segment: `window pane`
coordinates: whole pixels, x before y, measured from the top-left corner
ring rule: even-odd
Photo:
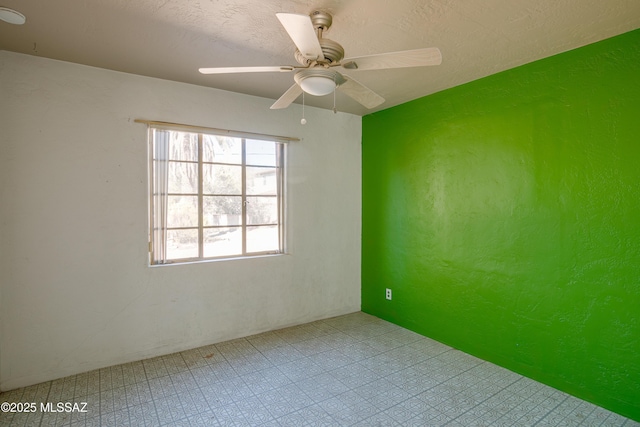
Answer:
[[[169,162],[168,167],[168,189],[169,193],[182,193],[197,194],[198,190],[198,168],[196,163]]]
[[[208,162],[240,164],[242,160],[241,145],[241,139],[229,137],[210,135],[203,135],[203,161]]]
[[[198,227],[198,200],[197,196],[168,196],[168,205],[167,228],[188,227]]]
[[[249,165],[276,166],[276,151],[277,143],[272,141],[250,140],[246,140],[246,164]]]
[[[242,167],[240,166],[216,165],[204,164],[203,169],[204,180],[203,185],[203,190],[204,194],[227,194],[242,195]]]
[[[194,133],[172,131],[171,133],[169,151],[169,160],[175,160],[198,161],[198,134]]]
[[[235,225],[242,225],[242,196],[205,196],[203,199],[204,226]]]
[[[247,197],[247,224],[251,225],[256,224],[277,224],[278,215],[277,202],[277,197]]]
[[[160,263],[166,260],[177,262],[209,258],[241,257],[250,254],[281,252],[282,227],[279,216],[283,201],[280,193],[282,189],[284,145],[273,141],[248,139],[183,131],[154,129],[151,134],[152,154],[151,162],[152,174],[150,183],[153,211],[151,217],[153,230],[165,228],[167,248],[161,246],[166,242],[162,237],[163,233],[151,233],[153,247],[152,251],[158,259],[151,262]]]
[[[277,172],[276,168],[260,167],[246,167],[246,178],[247,194],[252,195],[277,195]]]
[[[279,251],[279,240],[278,225],[272,226],[250,227],[247,228],[247,252],[251,253],[254,252]]]
[[[167,255],[167,259],[172,259],[193,258],[198,257],[198,230],[167,230],[167,246],[166,251]]]
[[[204,257],[213,257],[235,255],[242,255],[242,230],[239,227],[204,229]]]

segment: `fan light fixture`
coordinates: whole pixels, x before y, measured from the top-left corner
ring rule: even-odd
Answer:
[[[302,80],[300,83],[301,88],[307,93],[311,95],[320,96],[327,95],[331,93],[335,90],[336,86],[335,82],[331,79],[327,77],[323,76],[311,76]]]
[[[322,96],[327,95],[335,91],[336,87],[342,83],[334,70],[328,70],[324,68],[311,68],[299,71],[294,75],[294,79],[303,91],[311,95],[318,96]]]
[[[26,21],[26,17],[21,13],[9,8],[4,7],[0,7],[0,20],[11,24],[20,25],[24,24]]]

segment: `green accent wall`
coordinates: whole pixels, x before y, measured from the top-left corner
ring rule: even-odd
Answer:
[[[634,419],[640,421],[640,29],[459,86],[363,118],[362,310]],[[393,300],[385,300],[385,288],[392,288]]]

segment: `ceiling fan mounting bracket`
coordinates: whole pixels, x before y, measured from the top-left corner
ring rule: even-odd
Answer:
[[[310,15],[313,26],[316,30],[326,31],[331,26],[332,22],[332,15],[326,12],[318,11],[313,11]]]

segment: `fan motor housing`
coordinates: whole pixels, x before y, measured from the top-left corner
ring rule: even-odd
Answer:
[[[319,41],[325,60],[324,61],[329,64],[333,64],[338,62],[344,58],[344,48],[338,43],[332,40],[324,38],[320,38]],[[297,62],[304,66],[309,65],[313,61],[307,58],[297,49],[295,53],[295,58]],[[322,63],[323,61],[317,61]]]
[[[344,56],[344,48],[338,43],[334,41],[329,39],[321,38],[319,40],[324,57],[331,63],[335,63],[340,61]]]

